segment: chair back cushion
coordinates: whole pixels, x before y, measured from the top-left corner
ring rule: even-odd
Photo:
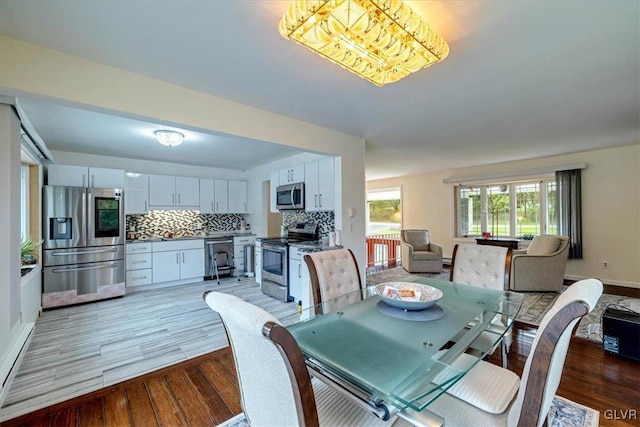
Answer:
[[[527,254],[532,255],[547,255],[551,254],[555,252],[560,248],[562,241],[560,236],[548,235],[540,235],[534,237],[527,249]]]
[[[510,263],[505,262],[509,253],[509,248],[503,247],[485,245],[463,244],[459,244],[456,249],[453,261],[451,276],[452,282],[484,287],[492,289],[504,290],[508,284],[508,274],[510,270]]]
[[[315,268],[319,288],[320,300],[315,303],[325,302],[335,298],[361,289],[361,280],[356,261],[351,251],[347,249],[334,250],[317,252],[306,255],[305,262],[308,256]],[[362,298],[358,295],[353,295],[354,302]],[[325,311],[331,311],[330,307],[325,307]],[[310,268],[311,276],[313,273]],[[345,300],[343,303],[350,302]]]
[[[412,246],[414,251],[430,251],[430,242],[429,235],[427,230],[402,230],[401,234],[405,242]]]
[[[523,372],[518,395],[508,414],[508,425],[515,427],[518,423],[520,416],[528,416],[521,413],[522,407],[528,380],[531,374],[537,377],[546,375],[547,379],[545,385],[541,410],[538,419],[538,425],[542,426],[551,407],[552,401],[559,384],[573,328],[580,318],[576,318],[565,328],[554,349],[549,366],[545,368],[547,372],[539,372],[531,373],[531,363],[542,333],[549,324],[552,318],[563,308],[576,301],[584,301],[588,306],[589,312],[593,309],[602,294],[603,286],[599,280],[593,279],[586,279],[573,284],[564,292],[558,298],[554,304],[544,317],[541,322],[531,348],[530,355],[527,359]]]
[[[211,291],[205,298],[206,303],[220,315],[228,336],[233,353],[240,387],[242,406],[250,425],[282,425],[299,426],[299,420],[291,380],[282,356],[276,346],[267,338],[262,335],[263,325],[268,321],[279,323],[275,317],[260,308],[231,295]]]

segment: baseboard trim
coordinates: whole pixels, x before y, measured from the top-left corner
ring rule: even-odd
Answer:
[[[602,281],[604,286],[603,292],[607,294],[640,298],[640,284],[638,283],[596,278]],[[586,279],[586,277],[576,276],[565,276],[565,285],[569,285],[580,280]]]
[[[0,408],[2,405],[19,367],[33,336],[33,332],[35,331],[35,322],[30,322],[25,325],[19,335],[16,341],[10,350],[0,370],[4,373],[2,380],[0,391]]]

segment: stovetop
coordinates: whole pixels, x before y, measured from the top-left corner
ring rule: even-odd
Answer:
[[[284,246],[294,243],[307,242],[311,244],[318,243],[320,242],[317,239],[313,238],[285,237],[287,238],[279,237],[269,237],[265,238],[258,238],[261,242],[271,244],[277,245]]]
[[[305,242],[316,243],[318,242],[318,228],[317,224],[311,223],[298,223],[290,226],[287,237],[282,237],[280,236],[276,237],[258,238],[264,243],[275,245],[284,246],[293,243]]]

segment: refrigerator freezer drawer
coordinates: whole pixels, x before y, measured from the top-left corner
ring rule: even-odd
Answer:
[[[122,260],[124,259],[124,245],[117,245],[115,246],[92,247],[76,248],[66,248],[43,250],[44,264],[45,267],[96,262]]]
[[[98,286],[114,284],[124,282],[125,271],[124,268],[124,261],[115,261],[99,262],[84,264],[78,264],[48,267],[44,267],[44,276],[43,281],[44,293],[48,293],[72,290],[75,290],[77,295],[97,293]]]

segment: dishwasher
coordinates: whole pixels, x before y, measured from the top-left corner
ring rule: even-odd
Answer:
[[[217,253],[225,252],[229,254],[229,259],[233,261],[234,248],[233,237],[229,236],[213,238],[205,238],[205,280],[210,280],[216,278],[214,262],[214,258]],[[232,270],[226,274],[228,276],[233,274],[233,270]],[[219,265],[219,267],[224,267],[227,265]],[[235,268],[235,265],[231,266]]]

